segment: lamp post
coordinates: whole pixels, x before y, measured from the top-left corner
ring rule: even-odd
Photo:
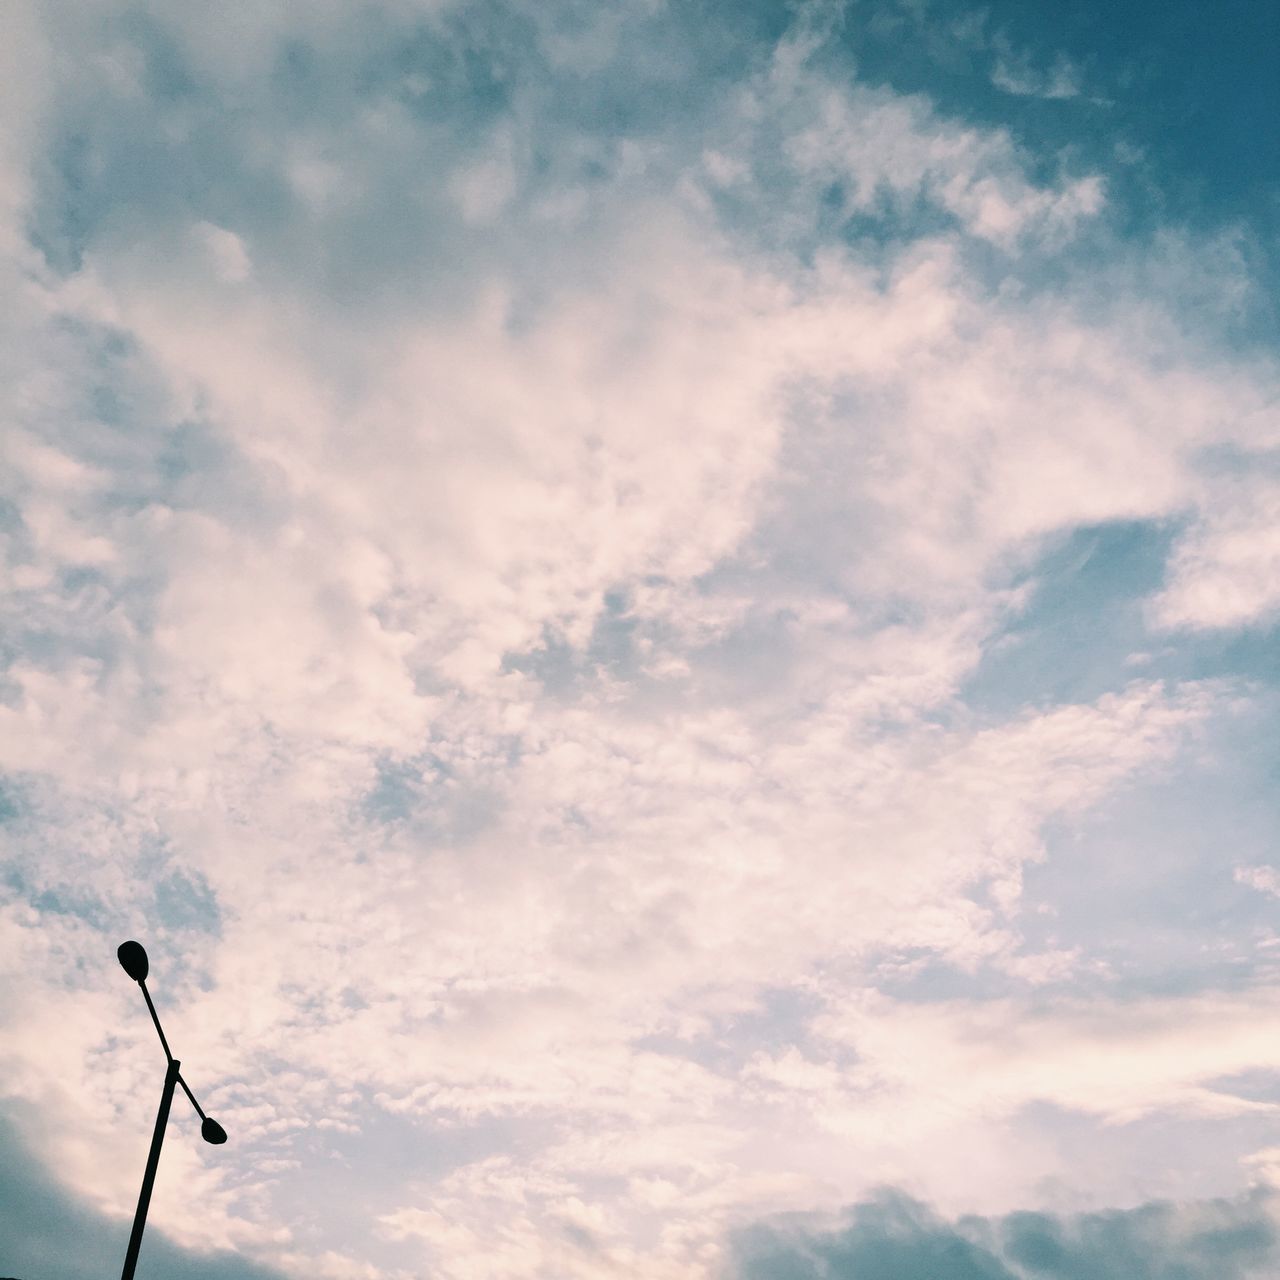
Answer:
[[[121,944],[117,950],[117,956],[126,973],[139,984],[167,1058],[168,1067],[156,1122],[122,1274],[122,1280],[133,1280],[169,1112],[176,1084],[181,1086],[202,1121],[202,1138],[212,1144],[221,1144],[227,1141],[226,1132],[217,1122],[206,1116],[180,1072],[180,1062],[173,1057],[146,985],[149,963],[145,950],[140,943],[130,940]]]

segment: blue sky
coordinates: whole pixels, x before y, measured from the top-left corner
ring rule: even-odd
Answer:
[[[0,658],[0,1114],[9,1160],[3,1274],[82,1277],[124,1240],[160,1081],[155,1044],[113,950],[128,936],[148,945],[157,1000],[193,1083],[232,1140],[212,1149],[175,1118],[153,1207],[150,1262],[195,1277],[734,1280],[1266,1276],[1277,1269],[1280,814],[1280,464],[1275,17],[1260,6],[901,3],[701,6],[382,0],[363,6],[10,5],[0,78],[0,391],[4,428]]]

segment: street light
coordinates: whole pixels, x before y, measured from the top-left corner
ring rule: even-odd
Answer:
[[[163,1092],[122,1274],[122,1280],[133,1280],[148,1209],[175,1085],[181,1086],[202,1121],[201,1133],[205,1141],[212,1144],[221,1144],[227,1141],[226,1132],[217,1122],[206,1116],[180,1072],[180,1062],[173,1057],[146,985],[149,964],[146,952],[140,943],[130,940],[121,944],[117,950],[117,956],[127,975],[139,984],[168,1061],[168,1068]]]

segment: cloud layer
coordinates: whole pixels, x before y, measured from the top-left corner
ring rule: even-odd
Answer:
[[[803,1223],[755,1228],[740,1239],[733,1274],[747,1280],[853,1280],[926,1280],[944,1274],[957,1280],[1106,1280],[1141,1276],[1156,1280],[1262,1277],[1277,1266],[1277,1244],[1273,1197],[1260,1195],[1188,1205],[1153,1203],[1125,1212],[1067,1215],[1021,1212],[998,1219],[968,1218],[949,1224],[919,1203],[890,1192],[850,1210],[843,1225],[825,1229]]]
[[[723,19],[694,9],[384,4],[368,11],[260,4],[241,24],[190,9],[23,7],[3,166],[4,669],[0,705],[3,963],[6,1097],[67,1188],[118,1220],[128,1214],[158,1081],[151,1035],[111,954],[127,935],[149,946],[158,1001],[193,1082],[234,1140],[209,1156],[174,1132],[154,1213],[183,1249],[229,1248],[294,1275],[711,1276],[732,1262],[728,1232],[764,1214],[833,1208],[890,1182],[953,1212],[1001,1215],[1087,1179],[1095,1207],[1229,1194],[1267,1173],[1275,1136],[1274,793],[1253,761],[1275,708],[1277,366],[1231,336],[1254,312],[1246,261],[1232,236],[1170,226],[1132,235],[1108,173],[859,74],[833,7]],[[1165,830],[1169,794],[1219,796],[1232,831]],[[1171,1175],[1162,1143],[1211,1134],[1203,1169]],[[1098,939],[1080,905],[1098,915],[1126,909],[1115,936]]]

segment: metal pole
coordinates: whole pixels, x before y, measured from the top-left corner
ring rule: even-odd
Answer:
[[[171,1104],[179,1078],[180,1062],[170,1057],[165,1083],[129,1243],[122,1273],[122,1280],[133,1280],[143,1232]]]

